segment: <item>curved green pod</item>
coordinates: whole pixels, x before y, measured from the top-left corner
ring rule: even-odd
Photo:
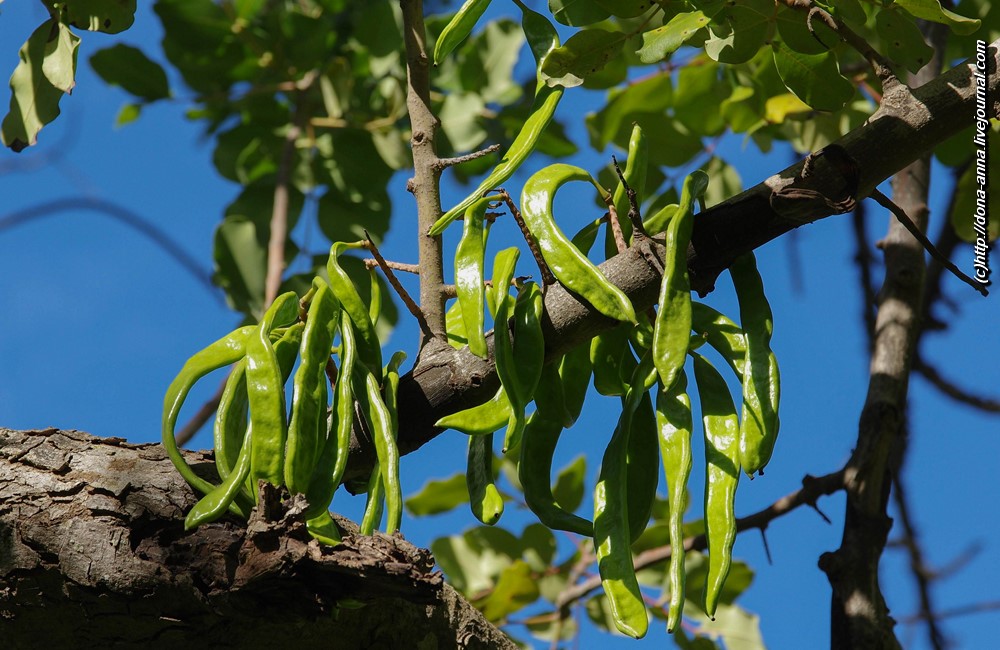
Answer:
[[[570,181],[584,181],[592,183],[603,194],[603,190],[586,170],[566,164],[558,163],[540,170],[525,183],[521,198],[522,215],[526,225],[537,243],[542,255],[553,274],[564,287],[583,298],[602,314],[620,321],[636,323],[634,308],[625,293],[608,280],[601,272],[566,236],[556,224],[553,214],[553,200],[559,188]]]

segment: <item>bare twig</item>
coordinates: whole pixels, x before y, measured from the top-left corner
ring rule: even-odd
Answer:
[[[102,199],[87,197],[77,197],[52,200],[9,213],[0,218],[0,232],[35,220],[77,210],[97,212],[113,219],[140,233],[172,258],[201,284],[217,299],[220,297],[216,286],[212,283],[211,276],[194,257],[187,253],[180,244],[146,218],[118,204]]]
[[[367,269],[382,267],[413,274],[420,275],[420,266],[415,264],[396,262],[384,259],[380,262],[379,260],[372,258],[363,260]]]
[[[419,306],[416,304],[395,275],[393,271],[379,251],[366,230],[365,231],[365,247],[373,256],[389,282],[411,314],[415,317],[421,330],[426,337],[432,337],[433,334]]]
[[[909,504],[904,485],[897,474],[893,479],[894,486],[893,495],[902,525],[904,537],[903,544],[909,555],[911,573],[916,581],[920,604],[919,615],[926,624],[930,645],[936,650],[944,650],[948,644],[940,627],[940,623],[933,607],[931,591],[932,572],[927,568],[914,524],[911,517]]]
[[[803,480],[803,487],[798,490],[783,497],[764,509],[748,516],[737,519],[736,525],[738,532],[753,529],[764,529],[772,521],[804,505],[814,504],[819,497],[832,494],[844,489],[845,470],[838,471],[819,477],[806,476]],[[599,575],[595,575],[565,590],[556,601],[557,607],[564,607],[572,602],[583,598],[601,586],[601,579]],[[647,550],[637,555],[634,559],[635,570],[640,570],[664,561],[671,557],[670,545]],[[688,537],[684,542],[685,551],[705,549],[707,545],[705,535]]]
[[[958,402],[989,413],[1000,413],[1000,399],[974,395],[967,390],[960,387],[943,377],[935,367],[925,362],[918,354],[914,360],[914,369],[943,394]]]
[[[937,249],[934,245],[907,215],[905,211],[877,189],[873,189],[870,196],[892,213],[914,238],[918,240],[923,247],[930,255],[959,279],[984,296],[988,296],[988,291],[985,286],[977,282],[965,274]]]
[[[442,170],[448,167],[457,165],[477,159],[493,153],[501,149],[501,144],[494,144],[484,149],[457,157],[445,158],[439,158],[435,164],[435,169]]]
[[[873,261],[865,228],[865,210],[863,202],[857,202],[852,214],[852,225],[856,248],[855,258],[859,271],[859,279],[861,286],[862,312],[869,352],[870,351],[875,327],[875,307],[876,297],[872,272]]]
[[[938,619],[940,620],[1000,610],[1000,601],[984,601],[986,602],[976,603],[959,607],[953,609],[943,610],[936,613]],[[922,618],[921,613],[913,616],[902,619],[901,623],[908,624],[918,623]]]

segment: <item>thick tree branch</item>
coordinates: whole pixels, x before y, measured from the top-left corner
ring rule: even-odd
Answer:
[[[820,564],[832,586],[831,623],[831,650],[862,648],[900,648],[893,629],[895,625],[879,586],[879,564],[892,523],[886,510],[894,472],[898,472],[906,441],[906,410],[909,379],[916,343],[919,336],[926,264],[922,245],[899,220],[892,220],[883,246],[886,276],[880,293],[872,346],[869,389],[860,418],[858,440],[846,470],[847,499],[842,544],[837,551],[821,555]],[[926,230],[929,212],[927,202],[930,179],[930,149],[894,176],[892,183],[894,202],[910,217],[917,229]],[[915,85],[929,80],[941,69],[940,54],[943,48],[937,48],[931,62],[910,80]],[[929,41],[940,43],[938,26],[928,26]]]
[[[305,532],[301,497],[280,504],[272,487],[248,524],[226,519],[185,532],[182,519],[196,499],[158,444],[131,445],[118,438],[97,438],[78,431],[16,431],[0,428],[0,637],[5,648],[85,648],[108,647],[163,648],[362,647],[497,648],[514,650],[514,644],[485,620],[476,609],[445,584],[429,553],[407,543],[401,536],[358,536],[353,523],[337,519],[345,533],[344,543],[336,547],[321,546]],[[183,452],[196,471],[214,473],[209,454]]]
[[[859,165],[859,196],[865,196],[883,180],[971,124],[975,87],[970,64],[964,63],[917,89],[901,103],[887,103],[864,125],[837,141]],[[736,257],[806,223],[830,216],[830,211],[814,204],[806,211],[777,215],[770,205],[770,193],[798,179],[801,162],[697,216],[687,262],[693,288],[703,295],[712,291],[716,279]],[[400,452],[409,454],[442,432],[433,425],[442,416],[487,401],[499,386],[492,364],[469,353],[439,346],[432,354],[423,354],[417,366],[400,381]],[[556,284],[546,292],[544,326],[547,358],[554,358],[615,324]],[[600,265],[605,275],[629,296],[638,312],[649,308],[656,301],[664,251],[655,241],[647,239]],[[817,171],[808,177],[810,187],[829,196],[839,196],[842,181],[820,157],[816,162]],[[354,440],[347,477],[368,477],[374,457],[369,448]],[[1000,75],[996,75],[999,41],[989,46],[989,92],[995,97],[1000,91]]]

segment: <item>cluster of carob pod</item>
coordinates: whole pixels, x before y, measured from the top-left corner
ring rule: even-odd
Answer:
[[[507,180],[532,151],[555,110],[564,89],[547,86],[539,76],[534,110],[499,164],[470,196],[440,218],[429,233],[436,236],[461,216],[464,232],[456,250],[456,301],[447,313],[448,340],[484,358],[489,355],[485,314],[488,309],[496,325],[493,354],[501,387],[489,402],[443,418],[436,424],[469,434],[467,480],[472,511],[481,522],[495,525],[503,511],[503,500],[493,478],[493,437],[504,428],[503,452],[516,462],[527,505],[546,526],[592,537],[604,586],[618,630],[637,639],[647,633],[648,617],[633,566],[631,544],[645,529],[653,509],[661,459],[668,490],[670,546],[668,630],[677,629],[683,609],[685,591],[683,518],[692,463],[692,414],[684,362],[691,355],[701,405],[706,457],[705,524],[709,561],[703,609],[713,616],[729,569],[736,531],[733,504],[741,467],[751,477],[769,461],[778,429],[779,371],[770,344],[772,317],[752,254],[740,258],[730,267],[739,302],[741,326],[706,305],[691,301],[686,261],[695,204],[707,188],[708,176],[696,171],[685,179],[678,204],[667,206],[633,228],[628,220],[621,220],[622,238],[661,237],[666,253],[657,311],[637,314],[629,300],[587,257],[605,218],[595,220],[570,239],[558,228],[552,211],[555,193],[569,181],[589,181],[620,216],[632,205],[625,188],[642,190],[646,172],[646,144],[639,126],[633,129],[624,181],[611,196],[586,170],[563,164],[551,165],[532,176],[522,189],[521,210],[528,237],[554,279],[619,325],[547,364],[541,326],[544,286],[514,278],[519,249],[509,248],[495,255],[491,286],[484,281],[485,251],[491,224],[485,214],[499,197],[491,191]],[[398,352],[384,368],[375,329],[380,303],[374,278],[368,307],[337,260],[345,248],[363,245],[336,243],[328,261],[329,284],[319,277],[301,302],[293,292],[277,297],[257,326],[240,328],[192,357],[167,391],[163,419],[163,443],[182,476],[204,496],[186,517],[188,529],[231,512],[246,518],[254,503],[258,478],[307,496],[307,528],[320,541],[337,544],[340,535],[327,509],[344,473],[357,403],[375,442],[378,463],[370,478],[362,532],[370,534],[386,514],[385,531],[398,530],[401,514],[397,434],[396,393],[403,354]],[[600,394],[621,397],[621,416],[606,448],[594,494],[593,522],[561,508],[552,494],[552,457],[562,431],[576,422],[591,382]],[[212,370],[233,365],[218,409],[214,434],[219,486],[198,477],[179,453],[173,431],[182,404],[194,382]],[[518,3],[524,14],[522,25],[538,66],[560,42],[549,20]],[[439,38],[435,58],[445,55],[472,30],[484,2],[469,0]],[[697,349],[706,343],[720,354],[742,385],[742,413],[738,412],[724,378]],[[285,385],[298,359],[289,414],[286,418]]]
[[[326,543],[337,544],[341,537],[327,509],[345,471],[357,403],[371,433],[379,462],[369,482],[369,496],[361,531],[369,535],[385,513],[387,533],[399,529],[403,501],[398,478],[399,456],[396,444],[397,417],[396,402],[400,366],[406,356],[398,351],[384,368],[376,328],[381,302],[378,285],[373,276],[371,299],[366,307],[355,284],[337,262],[342,250],[363,244],[334,244],[327,265],[329,283],[318,277],[301,301],[293,291],[277,296],[257,326],[241,327],[190,358],[169,387],[165,399],[162,425],[163,443],[176,468],[194,488],[205,495],[188,514],[185,523],[188,529],[216,519],[228,511],[245,518],[254,505],[258,479],[307,496],[306,526],[313,536]],[[219,404],[214,425],[215,461],[221,484],[215,485],[196,475],[180,454],[174,433],[177,417],[191,386],[210,371],[233,365]],[[286,416],[285,386],[299,358],[293,381],[290,415]],[[336,332],[340,332],[340,346],[332,348]],[[331,352],[339,356],[339,370],[334,364]]]

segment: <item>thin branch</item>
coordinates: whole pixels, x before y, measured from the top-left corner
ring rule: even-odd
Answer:
[[[295,150],[295,144],[300,132],[299,120],[301,116],[296,108],[296,114],[286,133],[281,155],[276,173],[270,228],[267,259],[267,269],[265,281],[265,308],[271,304],[278,295],[286,266],[285,253],[288,236],[289,185]]]
[[[438,158],[435,164],[435,169],[442,170],[448,167],[457,165],[477,159],[493,153],[500,150],[501,144],[493,144],[487,148],[457,157],[443,158]]]
[[[218,291],[211,279],[211,274],[203,269],[198,261],[184,250],[182,246],[169,235],[151,222],[138,214],[120,205],[106,200],[88,197],[77,197],[52,200],[9,213],[0,218],[0,232],[32,221],[36,219],[55,216],[59,213],[77,210],[87,210],[103,214],[135,230],[144,236],[172,258],[210,292],[214,298],[219,299]]]
[[[177,445],[181,447],[191,440],[194,436],[215,414],[219,404],[230,374],[228,372],[226,377],[222,379],[214,395],[206,401],[182,428],[177,432],[176,437]]]
[[[771,522],[804,505],[813,505],[820,496],[827,496],[844,489],[845,470],[841,470],[819,477],[806,476],[802,479],[803,487],[779,499],[763,510],[736,520],[736,527],[739,532],[751,529],[764,529]],[[567,589],[557,598],[556,607],[564,607],[574,601],[580,600],[601,586],[601,579],[599,575],[595,575]],[[671,557],[671,549],[668,545],[647,550],[634,557],[634,566],[637,571],[667,560]],[[704,534],[685,538],[684,551],[703,550],[708,546]]]
[[[615,156],[612,155],[613,165],[620,182],[625,191],[629,206],[629,210],[627,216],[630,221],[634,233],[638,233],[640,237],[649,237],[649,233],[646,232],[643,224],[636,191],[627,182]],[[633,233],[633,239],[637,236]]]
[[[519,210],[507,191],[502,188],[498,188],[499,197],[506,205],[517,224],[528,247],[531,252],[540,271],[543,283],[543,287],[547,287],[556,283],[556,280],[543,257],[539,248],[537,242],[525,223]]]
[[[988,413],[1000,413],[1000,400],[992,397],[978,396],[944,378],[936,368],[923,360],[919,354],[914,359],[913,369],[921,375],[943,394],[958,402]]]
[[[365,268],[369,270],[376,267],[383,268],[387,268],[403,272],[419,275],[420,271],[419,265],[415,264],[397,262],[383,259],[380,261],[374,258],[364,259]]]
[[[606,201],[608,210],[606,215],[612,232],[617,251],[619,254],[625,251],[628,246],[625,241],[624,234],[621,228],[616,208],[610,198]]]
[[[420,308],[414,301],[399,281],[393,271],[379,251],[366,230],[365,231],[365,247],[374,257],[390,284],[397,293],[404,304],[417,321],[420,328],[425,337],[432,337],[433,334]]]
[[[1000,610],[1000,601],[986,601],[937,612],[937,617],[940,620]],[[902,624],[912,624],[921,621],[921,615],[919,614],[902,619]]]
[[[985,286],[977,282],[964,273],[936,248],[933,244],[908,216],[904,210],[875,188],[869,195],[881,205],[890,211],[912,236],[917,239],[926,251],[943,266],[958,278],[985,297],[989,294]]]
[[[944,650],[948,644],[940,627],[940,623],[933,607],[931,591],[932,572],[927,568],[912,518],[905,488],[899,476],[895,474],[893,495],[903,530],[903,544],[909,555],[911,573],[916,583],[920,602],[919,615],[926,624],[930,645],[936,650]]]
[[[855,260],[859,270],[859,281],[861,286],[862,314],[867,340],[867,347],[870,352],[874,335],[876,294],[872,274],[872,268],[874,261],[870,251],[869,244],[865,228],[865,216],[866,210],[863,202],[858,202],[852,213],[852,228],[856,247]]]
[[[929,330],[939,331],[947,328],[947,323],[936,318],[933,314],[933,307],[940,302],[945,302],[953,307],[943,292],[943,285],[944,267],[935,258],[928,263],[927,276],[923,301],[923,328],[925,332]],[[951,185],[948,202],[945,211],[945,217],[942,221],[936,244],[939,250],[947,259],[951,258],[960,241],[951,222],[951,217],[959,198],[960,188],[959,181],[970,163],[966,163],[953,169],[951,175]]]

